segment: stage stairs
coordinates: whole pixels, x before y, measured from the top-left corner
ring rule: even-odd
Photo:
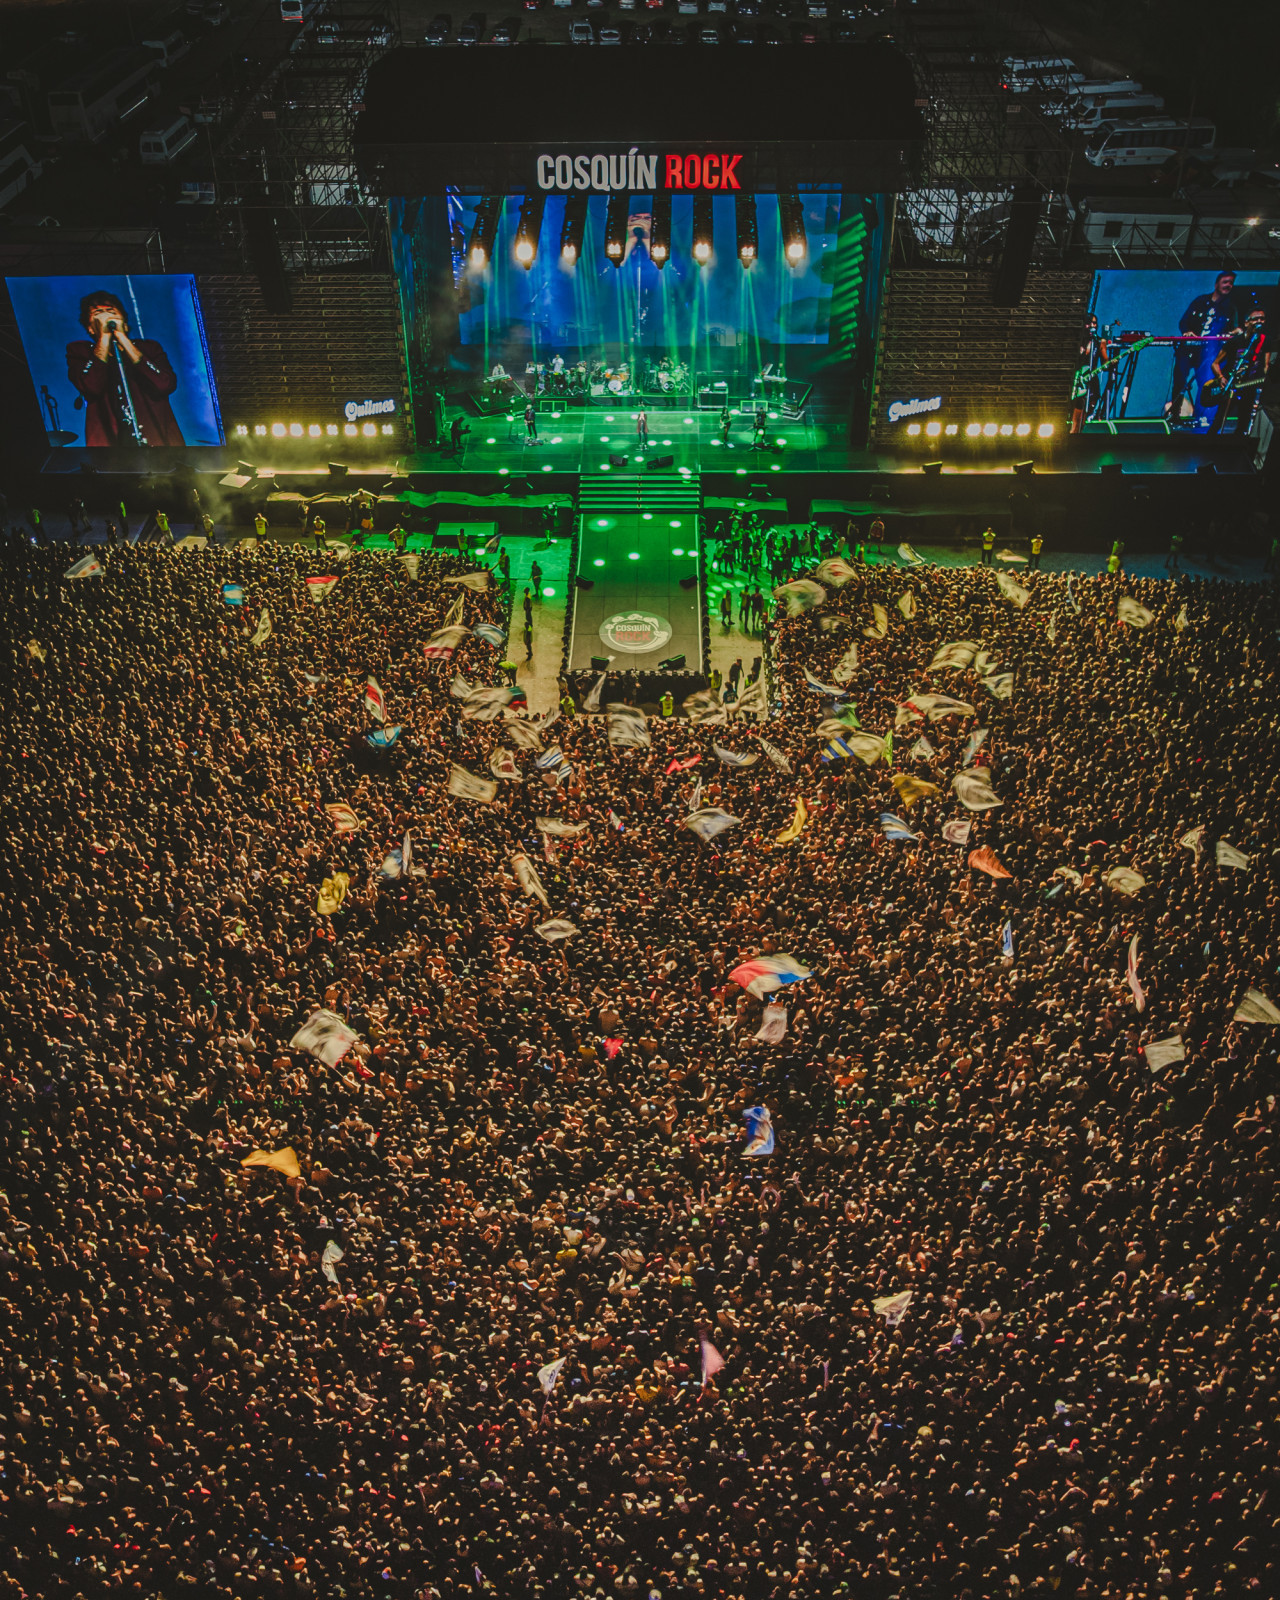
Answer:
[[[581,476],[579,481],[578,510],[583,518],[595,515],[628,516],[649,513],[700,515],[702,502],[701,474],[670,471],[618,471]]]

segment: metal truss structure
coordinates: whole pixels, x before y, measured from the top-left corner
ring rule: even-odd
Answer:
[[[1003,64],[1008,58],[1050,58],[1059,52],[1017,0],[922,0],[903,13],[907,26],[899,41],[912,59],[928,142],[918,181],[899,196],[898,260],[907,264],[950,263],[974,268],[990,264],[1000,253],[1015,192],[1041,200],[1041,221],[1033,259],[1040,263],[1060,259],[1067,240],[1064,194],[1071,158],[1070,146],[1044,112],[1069,96],[1067,78],[1051,69],[1038,76],[1033,92],[1015,89]]]
[[[398,0],[325,0],[313,13],[291,49],[239,109],[217,152],[217,219],[223,239],[251,257],[250,236],[255,230],[251,210],[269,213],[286,270],[300,272],[386,261],[385,208],[361,188],[353,161],[354,125],[364,106],[365,85],[372,62],[401,41]]]

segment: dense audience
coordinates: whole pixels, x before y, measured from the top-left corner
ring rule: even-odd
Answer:
[[[355,554],[319,603],[302,582],[326,569],[303,553],[99,552],[103,575],[64,581],[65,555],[13,545],[0,572],[11,669],[4,692],[2,1343],[3,1596],[688,1597],[1228,1597],[1277,1594],[1276,1030],[1231,1019],[1247,987],[1277,995],[1277,606],[1273,587],[1030,576],[1020,609],[985,570],[860,570],[816,609],[772,625],[771,716],[755,725],[649,720],[652,748],[610,747],[603,718],[564,713],[533,736],[465,717],[450,682],[497,683],[500,649],[471,635],[448,662],[422,653],[461,594],[464,626],[505,620],[500,595],[448,584],[456,559]],[[785,990],[786,1033],[761,1042],[762,1004],[728,974],[760,953],[790,955],[813,975]],[[342,1017],[359,1040],[333,1067],[288,1042],[320,1007]],[[828,760],[833,711],[894,742],[889,761]],[[987,674],[1015,674],[1007,700],[962,669],[929,672],[941,644],[981,640]],[[988,772],[1001,807],[968,814],[949,787],[965,759]],[[513,764],[491,804],[447,793],[450,764],[486,779]],[[378,751],[362,697],[372,673],[401,737]],[[706,844],[681,826],[693,802],[739,819]],[[747,1108],[771,1112],[773,1153],[745,1154]],[[928,723],[906,702],[928,692],[975,707]],[[1152,1070],[1142,1046],[1181,1032],[1186,1058]],[[291,1148],[299,1177],[241,1161]],[[1154,613],[1146,628],[1116,621],[1123,594]],[[794,843],[775,845],[800,796],[809,817]],[[323,882],[350,880],[336,912],[317,911]],[[517,854],[540,875],[546,907],[515,876]],[[998,879],[968,864],[982,846],[1013,876]],[[880,813],[898,814],[919,840],[886,838]],[[587,827],[577,838],[540,833],[544,816]],[[907,805],[894,773],[937,785]],[[1142,1013],[1124,974],[1136,933]],[[1245,869],[1217,865],[1219,839],[1251,858]],[[1133,895],[1106,878],[1118,866],[1146,880]],[[341,803],[361,822],[343,834],[325,807]],[[552,943],[536,930],[554,918],[578,931]],[[967,816],[969,841],[946,842],[943,824]]]

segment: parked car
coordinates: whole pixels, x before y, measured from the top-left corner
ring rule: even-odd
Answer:
[[[499,23],[494,29],[490,37],[490,43],[496,45],[511,45],[515,43],[520,23],[516,21],[505,21]]]
[[[483,14],[477,13],[469,17],[459,30],[457,42],[460,45],[475,45],[482,40],[485,30],[485,19]]]
[[[717,45],[721,43],[721,36],[718,28],[713,25],[704,25],[699,29],[698,36],[699,42],[705,45]]]
[[[425,44],[436,46],[445,44],[450,38],[452,31],[452,21],[450,16],[446,14],[440,14],[434,18],[425,35]]]
[[[616,27],[606,27],[601,29],[598,43],[603,46],[608,45],[621,45],[623,41],[620,29]]]
[[[570,44],[595,44],[595,32],[592,23],[588,20],[574,20],[570,28]]]

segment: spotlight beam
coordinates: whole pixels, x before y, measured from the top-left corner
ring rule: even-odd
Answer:
[[[566,266],[576,264],[582,255],[588,201],[586,194],[575,194],[566,199],[560,242],[560,255],[562,263]]]
[[[653,197],[650,243],[650,257],[658,268],[662,269],[670,258],[671,246],[671,195],[669,191],[661,191]]]

